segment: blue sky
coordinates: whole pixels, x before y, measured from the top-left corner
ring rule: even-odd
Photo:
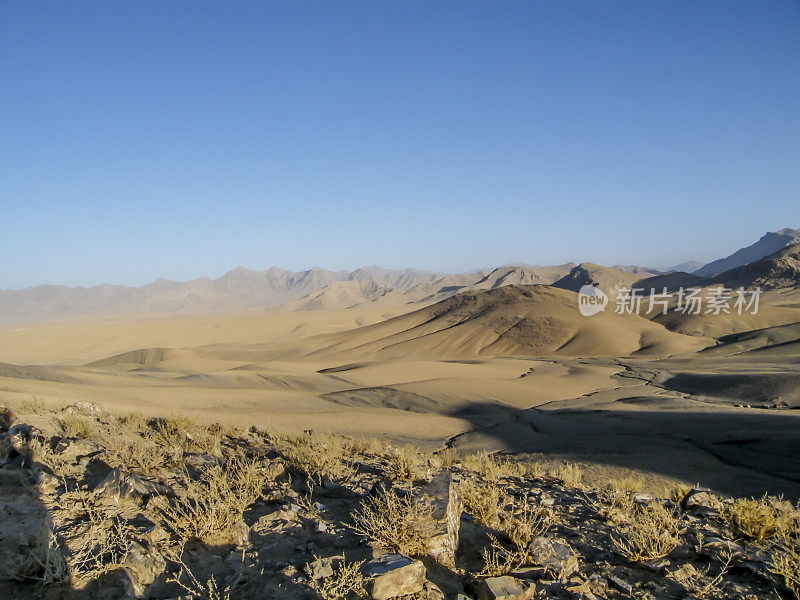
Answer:
[[[767,230],[800,226],[800,2],[691,2],[638,0],[629,2],[0,2],[0,289],[46,283],[90,285],[102,282],[141,284],[161,276],[181,280],[221,274],[235,266],[350,269],[365,264],[457,271],[506,263],[556,264],[571,260],[663,266],[692,258],[711,260],[752,242]]]

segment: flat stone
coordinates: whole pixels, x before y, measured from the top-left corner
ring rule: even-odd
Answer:
[[[426,569],[422,562],[399,554],[386,554],[365,564],[364,570],[368,578],[367,588],[374,600],[386,600],[423,591],[426,579]]]
[[[617,576],[613,575],[608,575],[607,579],[610,586],[616,589],[629,595],[633,593],[633,585],[629,582]]]
[[[677,566],[666,569],[666,573],[669,578],[680,583],[685,582],[697,577],[698,573],[694,566],[688,563],[678,567]]]
[[[535,593],[535,585],[532,584],[526,588],[519,579],[509,576],[503,576],[484,579],[479,585],[478,590],[477,600],[527,600],[534,597]]]

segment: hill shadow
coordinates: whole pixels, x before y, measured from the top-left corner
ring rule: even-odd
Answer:
[[[724,494],[739,496],[781,495],[794,500],[800,498],[800,411],[749,409],[713,412],[647,408],[654,398],[633,396],[619,401],[628,406],[615,410],[567,410],[515,409],[489,402],[477,402],[449,414],[471,422],[475,428],[452,439],[451,444],[461,448],[498,448],[507,453],[539,453],[548,456],[639,470],[698,483]]]

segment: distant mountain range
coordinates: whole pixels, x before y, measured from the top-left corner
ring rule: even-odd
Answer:
[[[800,242],[800,229],[790,229],[786,228],[775,232],[768,232],[755,243],[739,250],[728,256],[711,262],[694,271],[695,275],[702,277],[711,277],[743,265],[757,261],[778,251],[790,245]]]
[[[239,267],[216,279],[203,278],[183,283],[160,279],[139,288],[106,284],[87,288],[52,285],[42,285],[20,290],[0,290],[0,321],[28,320],[135,313],[166,313],[216,311],[282,307],[286,310],[310,310],[351,307],[368,302],[392,304],[437,302],[464,291],[496,289],[504,286],[541,284],[576,291],[583,285],[596,285],[608,291],[621,286],[643,285],[655,288],[719,283],[770,288],[800,284],[798,261],[800,230],[784,229],[765,235],[755,243],[689,273],[697,263],[689,262],[664,271],[637,266],[620,265],[605,267],[591,263],[539,267],[514,265],[462,274],[446,274],[413,269],[393,270],[370,265],[351,271],[330,271],[315,267],[305,271],[293,272],[274,267],[262,272]]]

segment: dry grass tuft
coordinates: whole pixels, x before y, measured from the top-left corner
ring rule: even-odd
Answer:
[[[58,426],[60,431],[63,436],[68,438],[87,439],[91,437],[97,431],[96,422],[80,416],[74,415],[65,415],[57,419]]]
[[[391,448],[387,454],[388,466],[386,470],[386,474],[389,479],[397,481],[417,481],[425,478],[430,473],[429,463],[426,456],[421,452],[419,448],[411,446],[397,446]]]
[[[402,497],[391,491],[383,490],[377,495],[367,499],[353,517],[354,523],[353,530],[357,533],[368,537],[376,542],[386,551],[419,556],[426,554],[428,541],[437,533],[437,524],[432,515],[432,507],[426,501],[407,497]]]
[[[216,465],[203,469],[198,480],[192,480],[186,472],[182,473],[188,487],[181,497],[171,500],[161,497],[153,500],[165,528],[171,530],[183,541],[195,538],[209,544],[230,542],[234,540],[241,524],[244,511],[261,497],[267,478],[257,461],[233,456],[224,467]]]
[[[643,506],[635,505],[631,512],[630,522],[619,530],[618,535],[612,535],[612,540],[616,548],[629,560],[636,562],[651,560],[665,557],[677,547],[684,529],[675,513],[667,510],[664,506],[655,501]]]
[[[558,467],[549,472],[550,476],[563,485],[567,487],[580,487],[583,475],[583,470],[579,465],[572,463],[567,463]]]
[[[354,596],[361,598],[369,597],[364,585],[364,577],[361,571],[361,567],[365,561],[347,563],[342,562],[333,567],[333,575],[327,578],[310,581],[310,585],[320,596],[324,600],[345,600]]]
[[[669,494],[669,499],[677,505],[680,505],[686,496],[692,489],[691,487],[683,483],[679,483],[673,487]]]
[[[459,489],[465,511],[471,514],[477,522],[485,526],[493,528],[499,527],[501,510],[500,505],[501,490],[495,480],[489,479],[485,480],[470,478],[463,481]]]
[[[725,506],[721,514],[722,518],[736,536],[746,538],[758,542],[763,542],[774,537],[780,533],[783,527],[781,514],[765,495],[762,499],[736,499],[730,504]]]
[[[322,484],[322,480],[325,476],[334,481],[345,481],[354,475],[355,469],[350,458],[352,454],[352,442],[339,436],[329,435],[303,435],[301,436],[288,436],[276,441],[277,447],[285,457],[291,467],[304,473],[318,484]]]

